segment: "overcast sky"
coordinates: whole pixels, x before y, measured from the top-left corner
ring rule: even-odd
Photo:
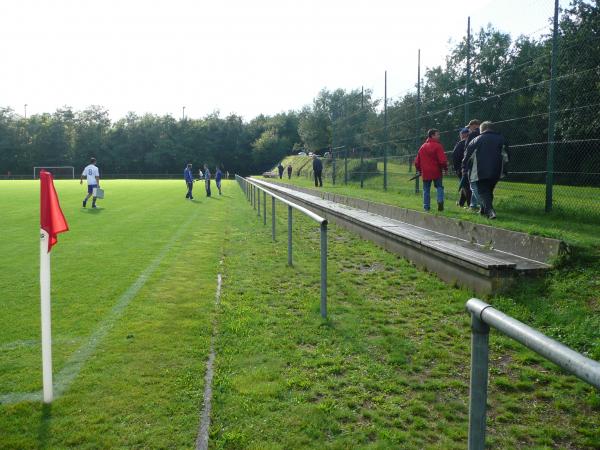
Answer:
[[[388,96],[395,96],[413,87],[416,81],[417,49],[421,49],[422,68],[440,64],[448,52],[450,39],[456,42],[464,36],[469,14],[474,31],[489,23],[513,35],[549,33],[549,19],[553,10],[553,0],[456,0],[452,1],[348,0],[218,0],[5,0],[0,3],[0,54],[3,67],[0,86],[0,107],[10,107],[22,115],[27,103],[27,115],[54,111],[65,104],[81,110],[90,105],[101,105],[109,110],[113,120],[122,117],[128,112],[181,115],[184,105],[186,117],[199,118],[218,110],[223,116],[233,112],[249,120],[261,113],[270,115],[308,105],[322,88],[373,89],[375,97],[383,96],[384,71],[388,70]]]

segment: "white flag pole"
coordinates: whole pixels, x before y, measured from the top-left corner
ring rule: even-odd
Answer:
[[[42,345],[43,381],[43,399],[44,403],[51,403],[53,399],[52,370],[51,314],[51,295],[50,254],[48,251],[48,246],[49,234],[41,228],[40,233],[40,278],[41,300],[41,323]]]

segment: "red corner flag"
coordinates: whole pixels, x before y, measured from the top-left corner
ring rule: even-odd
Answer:
[[[47,232],[49,236],[48,245],[48,252],[50,252],[53,245],[57,244],[57,234],[70,230],[61,209],[56,191],[54,187],[52,174],[42,170],[40,173],[41,188],[40,207],[40,227]]]

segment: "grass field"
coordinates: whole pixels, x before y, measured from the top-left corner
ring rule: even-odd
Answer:
[[[61,235],[53,253],[53,323],[55,380],[61,395],[49,408],[20,394],[40,392],[41,382],[39,335],[38,237],[38,184],[26,181],[0,183],[0,201],[5,231],[0,246],[0,304],[4,319],[0,334],[0,448],[194,448],[201,409],[205,367],[214,320],[217,332],[210,448],[462,448],[466,447],[470,329],[464,305],[471,293],[445,285],[434,276],[332,225],[329,235],[329,319],[324,321],[319,317],[318,230],[311,221],[294,216],[294,268],[287,267],[284,208],[279,208],[277,242],[272,244],[269,233],[233,181],[226,184],[223,196],[208,199],[198,192],[195,201],[185,201],[183,181],[111,181],[103,183],[108,196],[97,210],[81,209],[83,190],[75,180],[55,182],[71,231]],[[498,448],[600,448],[600,397],[597,392],[514,343],[492,332],[488,444]],[[570,265],[551,278],[523,286],[511,295],[491,299],[499,308],[598,358],[598,271],[575,271]],[[570,232],[590,257],[595,239],[579,229]],[[223,274],[221,306],[215,306],[216,273]]]

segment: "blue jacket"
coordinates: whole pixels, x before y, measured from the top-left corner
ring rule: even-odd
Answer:
[[[186,167],[184,171],[184,178],[186,182],[193,182],[193,175],[191,170]]]
[[[215,177],[215,179],[217,182],[221,181],[222,175],[222,173],[220,169],[219,168],[216,172]]]

